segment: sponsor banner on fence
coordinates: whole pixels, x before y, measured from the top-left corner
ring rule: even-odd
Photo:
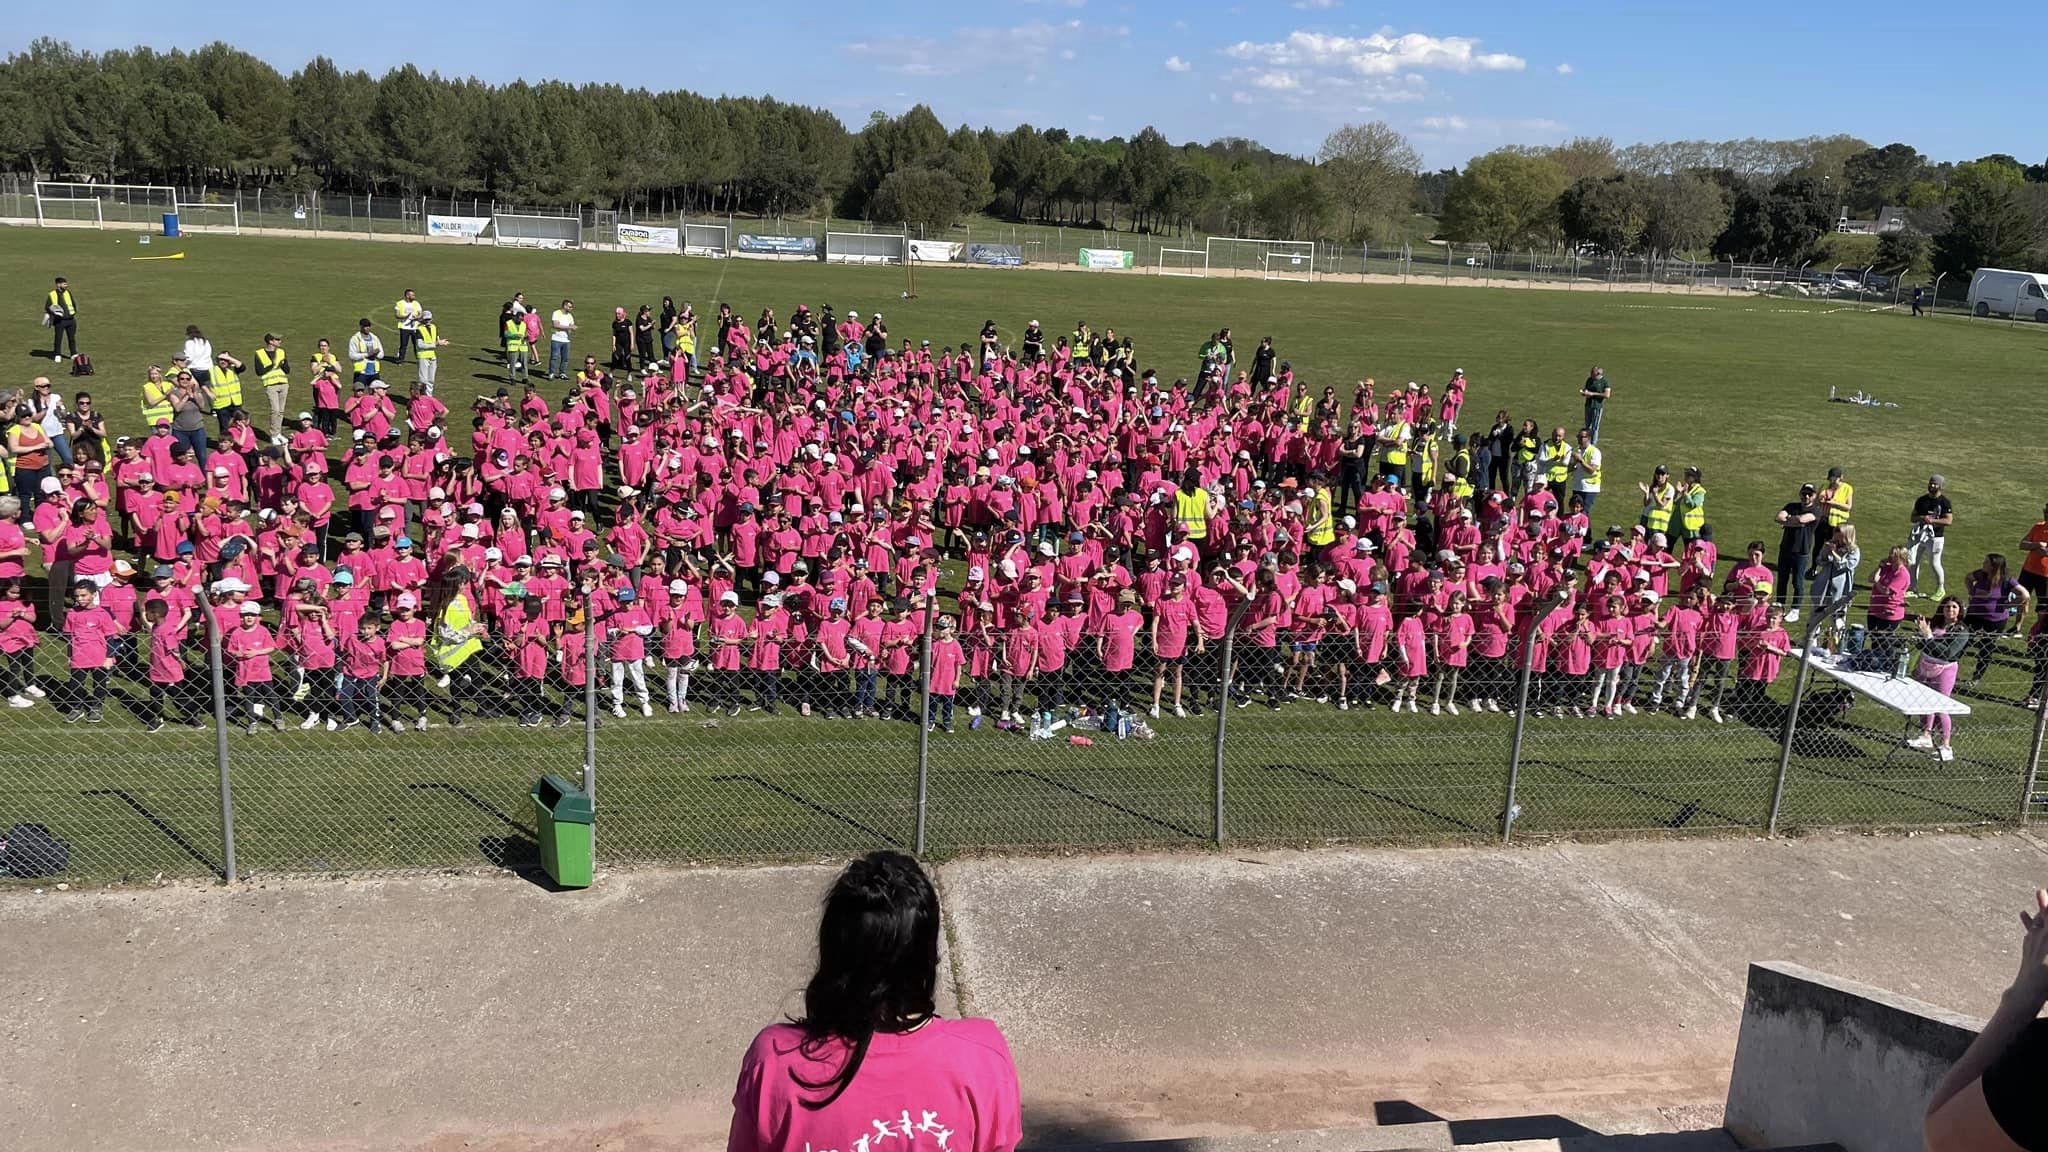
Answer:
[[[1112,250],[1081,248],[1079,252],[1079,263],[1082,267],[1100,269],[1128,269],[1134,267],[1135,259],[1134,252],[1126,250]]]
[[[976,243],[968,246],[967,262],[985,265],[1015,267],[1024,264],[1021,245]]]
[[[920,262],[953,262],[959,259],[963,247],[961,243],[921,240],[908,240],[910,258]]]
[[[817,241],[815,236],[786,236],[742,234],[738,238],[738,250],[743,253],[794,256],[815,256],[817,251]]]
[[[616,228],[617,242],[622,247],[628,248],[657,250],[673,252],[680,249],[680,232],[678,228],[624,224],[618,224]]]
[[[474,238],[480,236],[491,221],[491,217],[476,217],[429,215],[427,219],[427,234],[431,237],[463,237]]]

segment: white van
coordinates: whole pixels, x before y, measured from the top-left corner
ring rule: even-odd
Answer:
[[[1973,276],[1969,290],[1968,303],[1973,316],[1984,317],[1996,314],[2048,323],[2048,274],[1987,268],[1980,268]]]

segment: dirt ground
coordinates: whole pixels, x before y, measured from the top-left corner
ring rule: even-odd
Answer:
[[[2013,912],[2048,873],[2048,846],[2027,835],[1541,845],[1510,850],[1346,851],[955,861],[938,871],[949,931],[947,1008],[994,1017],[1007,1031],[1020,1064],[1031,1144],[1363,1126],[1415,1106],[1451,1119],[1541,1113],[1717,1122],[1750,959],[1791,960],[1973,1014],[1986,1012],[2007,979],[2017,936]],[[77,1149],[708,1150],[722,1145],[736,1060],[755,1029],[792,1009],[809,967],[816,910],[829,867],[618,872],[585,893],[552,893],[511,876],[271,883],[247,887],[0,893],[0,1041],[11,1055],[0,1098],[16,1147]]]

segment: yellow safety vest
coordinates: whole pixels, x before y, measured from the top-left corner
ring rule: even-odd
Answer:
[[[243,399],[243,392],[239,376],[236,372],[229,368],[217,365],[211,374],[211,387],[213,394],[213,406],[218,411],[241,406]]]
[[[685,356],[695,355],[696,350],[696,339],[693,329],[687,326],[679,326],[676,334],[678,351]]]
[[[1323,492],[1319,490],[1312,504],[1312,516],[1307,535],[1308,543],[1317,546],[1326,546],[1334,542],[1333,516],[1329,499]]]
[[[505,337],[506,349],[508,353],[514,352],[523,353],[528,350],[523,323],[517,319],[507,320],[505,327]]]
[[[402,329],[408,321],[417,321],[423,309],[422,303],[416,300],[407,301],[402,298],[394,302],[394,316]]]
[[[142,388],[141,413],[146,426],[153,427],[159,419],[169,419],[174,415],[170,399],[174,384],[167,380],[157,384],[145,379]]]
[[[1425,484],[1433,485],[1439,478],[1441,473],[1441,443],[1432,437],[1425,440],[1421,449],[1421,475]]]
[[[461,641],[449,641],[441,637],[441,629],[461,631],[472,627],[474,618],[467,593],[457,593],[444,610],[429,646],[429,653],[438,668],[445,670],[455,670],[483,647],[481,636],[471,636]]]
[[[1675,486],[1668,484],[1652,489],[1646,515],[1647,527],[1654,532],[1668,532],[1675,500]]]
[[[419,359],[426,360],[437,359],[438,325],[427,321],[416,328],[418,343],[416,354]]]
[[[369,356],[352,360],[352,368],[355,374],[367,374],[373,366],[373,361]],[[351,351],[353,352],[356,338],[351,338]]]
[[[1545,447],[1553,450],[1546,474],[1549,483],[1563,483],[1568,480],[1570,473],[1570,447],[1562,440],[1547,443]],[[1562,452],[1554,451],[1561,448]]]
[[[331,365],[338,369],[341,362],[332,354],[321,354],[317,353],[309,358],[309,374],[314,377],[318,376],[324,366]]]
[[[1681,526],[1686,532],[1696,534],[1704,527],[1706,520],[1705,508],[1706,504],[1707,490],[1704,484],[1693,484],[1689,490],[1686,504],[1681,513]]]
[[[1827,522],[1830,527],[1838,527],[1849,522],[1852,517],[1852,510],[1830,508],[1827,513]],[[1836,483],[1834,499],[1843,503],[1853,504],[1853,486],[1845,481]]]
[[[1586,453],[1579,454],[1581,460],[1587,460],[1590,454],[1591,467],[1585,470],[1585,475],[1582,483],[1590,486],[1587,490],[1596,492],[1601,488],[1603,456],[1595,445],[1587,449]]]
[[[1515,457],[1518,463],[1526,466],[1532,463],[1538,458],[1541,442],[1535,438],[1518,436],[1515,441]]]
[[[1209,514],[1209,497],[1206,489],[1197,488],[1193,492],[1175,491],[1176,519],[1185,536],[1193,541],[1206,539]]]
[[[284,385],[288,384],[288,357],[281,345],[275,352],[265,349],[258,349],[254,355],[254,361],[258,370],[261,384],[267,387]]]
[[[53,289],[47,294],[46,301],[47,307],[61,310],[66,317],[73,317],[76,313],[75,306],[69,289],[61,291]]]
[[[1472,460],[1469,451],[1460,450],[1452,459],[1452,490],[1455,495],[1464,498],[1470,498],[1474,493],[1474,487],[1471,482]]]
[[[1391,442],[1390,446],[1386,448],[1383,454],[1383,461],[1388,465],[1406,465],[1409,451],[1404,446],[1410,435],[1410,425],[1405,421],[1397,421],[1388,431],[1388,435],[1382,438]]]

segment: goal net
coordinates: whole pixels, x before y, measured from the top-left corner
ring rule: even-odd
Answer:
[[[33,186],[39,223],[43,226],[105,227],[107,223],[142,225],[157,225],[163,215],[177,211],[178,205],[176,189],[167,186],[53,182],[37,181]]]
[[[729,230],[725,224],[697,224],[683,223],[682,228],[682,251],[687,255],[722,257],[730,255]]]
[[[1267,254],[1281,254],[1301,257],[1303,269],[1311,268],[1315,246],[1314,241],[1290,241],[1244,238],[1210,237],[1206,242],[1208,267],[1212,274],[1220,270],[1232,276],[1258,275],[1265,276],[1268,269]]]
[[[1307,253],[1269,251],[1264,256],[1263,279],[1301,282],[1308,282],[1313,280],[1313,252]]]
[[[1159,253],[1158,271],[1160,275],[1201,277],[1207,274],[1207,255],[1206,250],[1173,248],[1162,248]]]
[[[827,232],[826,237],[826,251],[825,258],[826,262],[873,264],[903,264],[907,256],[907,238],[900,234]]]
[[[500,213],[492,216],[492,228],[497,244],[503,246],[563,249],[580,247],[581,237],[581,220],[579,216],[556,216]]]
[[[220,203],[181,202],[177,209],[181,231],[221,233],[240,235],[240,206],[233,202]]]

